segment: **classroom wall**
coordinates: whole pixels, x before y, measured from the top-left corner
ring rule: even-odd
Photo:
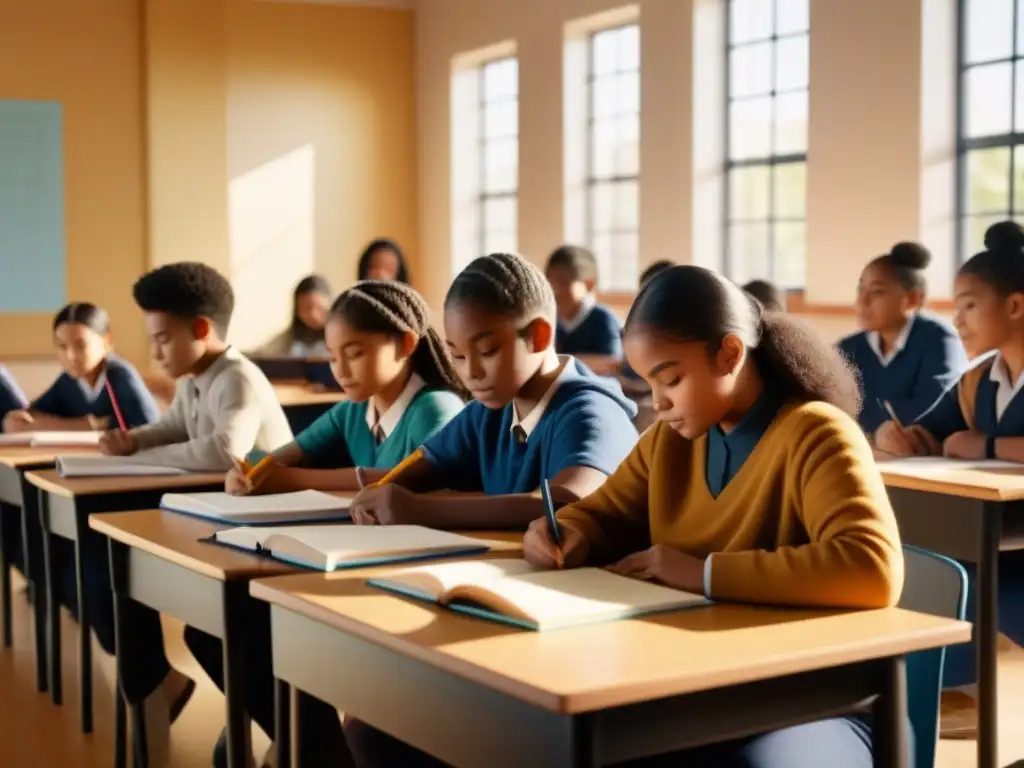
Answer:
[[[932,296],[949,296],[952,271],[952,81],[953,25],[953,0],[811,0],[808,257],[805,315],[830,339],[853,330],[853,314],[847,310],[862,265],[901,239],[921,238],[936,254],[931,276]],[[505,41],[516,44],[520,69],[519,247],[523,254],[538,263],[566,236],[564,208],[563,62],[566,23],[623,6],[610,0],[489,0],[419,0],[416,10],[419,139],[421,260],[432,265],[423,287],[432,304],[439,305],[451,276],[450,143],[452,57]],[[721,102],[722,0],[638,0],[641,35],[641,263],[667,258],[715,267],[720,264]]]

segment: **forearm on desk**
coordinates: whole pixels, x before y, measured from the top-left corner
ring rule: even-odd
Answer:
[[[465,529],[478,528],[516,530],[525,530],[532,521],[545,515],[545,506],[539,494],[515,494],[495,496],[467,494],[432,493],[422,496],[417,502],[421,507],[419,517],[424,525],[446,529]]]
[[[38,430],[85,431],[91,431],[105,426],[108,419],[91,419],[87,417],[67,418],[34,411],[30,411],[34,421],[33,427]]]
[[[311,469],[296,467],[281,467],[274,470],[259,487],[259,492],[264,494],[289,492],[312,489],[323,491],[354,492],[362,489],[355,468],[327,469]],[[363,469],[363,475],[366,483],[371,483],[383,478],[385,471],[377,469]]]
[[[1024,463],[1024,437],[1000,437],[995,439],[995,458],[1006,461],[1017,462]]]

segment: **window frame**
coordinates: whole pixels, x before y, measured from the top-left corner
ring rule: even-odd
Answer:
[[[516,214],[516,224],[513,232],[516,247],[510,250],[518,250],[519,143],[520,136],[519,117],[519,63],[517,54],[513,53],[482,61],[477,66],[477,120],[478,140],[477,144],[478,160],[478,191],[476,196],[477,214],[477,245],[480,255],[486,255],[489,251],[488,247],[489,235],[486,225],[487,203],[494,201],[511,200],[515,204]],[[514,135],[498,137],[498,142],[514,138],[516,157],[516,179],[514,187],[510,190],[495,192],[488,190],[487,181],[486,155],[488,146],[495,139],[488,136],[486,122],[488,106],[500,105],[507,103],[514,103],[516,112],[516,130]],[[516,69],[516,87],[514,97],[488,100],[485,86],[486,72],[489,67],[505,64],[513,61]]]

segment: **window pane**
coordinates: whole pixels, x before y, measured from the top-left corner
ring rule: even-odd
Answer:
[[[518,249],[517,246],[517,240],[515,232],[489,232],[485,234],[483,246],[483,255],[495,253],[516,253]]]
[[[630,113],[638,113],[640,109],[640,78],[636,72],[619,75],[615,79],[615,87],[617,92],[615,97],[617,114]]]
[[[734,49],[731,54],[730,69],[730,97],[735,98],[746,96],[766,94],[770,92],[772,87],[772,59],[773,47],[770,42],[749,45]]]
[[[768,156],[771,152],[771,125],[772,103],[771,97],[759,97],[733,102],[730,106],[730,131],[729,135],[731,159],[741,159]]]
[[[636,182],[629,181],[616,183],[613,189],[613,202],[612,228],[618,231],[629,230],[637,230],[639,225],[638,186]]]
[[[618,118],[613,163],[613,173],[618,176],[627,176],[639,174],[639,115]]]
[[[752,166],[748,167],[733,168],[729,173],[729,196],[730,208],[729,215],[731,219],[765,219],[769,218],[770,175],[769,166]]]
[[[774,169],[774,180],[775,188],[774,192],[775,218],[804,218],[806,214],[806,164],[794,162],[777,165]]]
[[[730,42],[734,44],[752,40],[769,38],[773,33],[772,12],[773,0],[731,0],[729,22]]]
[[[621,111],[619,100],[620,98],[618,80],[617,76],[608,76],[594,80],[592,84],[592,106],[594,118],[598,118],[612,116]]]
[[[591,231],[596,233],[610,231],[614,207],[614,192],[613,185],[609,183],[595,183],[589,187],[589,204],[588,217]]]
[[[516,59],[508,59],[483,65],[483,97],[485,101],[490,101],[514,98],[517,92],[518,67]]]
[[[621,71],[638,70],[640,66],[640,50],[639,25],[631,25],[620,30],[618,38],[618,69]]]
[[[617,66],[618,56],[618,42],[615,34],[616,30],[605,30],[592,35],[592,49],[591,74],[597,76],[614,72]]]
[[[1014,199],[1012,202],[1012,210],[1016,214],[1024,210],[1024,145],[1019,145],[1013,148],[1014,178]]]
[[[808,0],[776,0],[776,32],[779,36],[809,30],[809,5]]]
[[[489,139],[516,136],[518,129],[518,103],[512,100],[502,102],[492,105],[486,106],[484,110],[484,136]]]
[[[590,239],[590,248],[594,255],[598,266],[598,280],[600,288],[608,288],[610,280],[610,274],[611,234],[605,233],[593,233]]]
[[[1007,215],[998,215],[996,216],[971,216],[964,219],[962,253],[965,260],[984,249],[984,235],[986,230],[995,223],[1006,220]]]
[[[485,164],[483,191],[487,193],[514,191],[517,184],[517,141],[513,139],[503,139],[488,142],[485,147]]]
[[[753,224],[734,224],[729,227],[729,259],[731,278],[739,284],[756,278],[769,279],[768,249],[770,232],[768,224],[757,223]]]
[[[638,238],[636,233],[614,234],[611,240],[609,277],[606,284],[610,289],[631,290],[635,288],[638,272]]]
[[[505,198],[485,199],[483,205],[484,226],[486,232],[512,232],[516,230],[516,205],[514,197]]]
[[[1010,152],[1007,147],[971,151],[966,154],[966,166],[967,186],[963,209],[968,213],[1008,213],[1010,209],[1009,192]]]
[[[1016,50],[1018,55],[1024,54],[1024,11],[1024,7],[1018,10],[1017,18],[1016,41]]]
[[[804,285],[806,260],[806,227],[804,223],[792,223],[784,222],[775,224],[774,233],[774,244],[775,248],[774,261],[775,273],[773,277],[778,286],[785,289],[799,288]]]
[[[604,119],[596,122],[591,126],[590,165],[590,175],[597,178],[606,177],[613,175],[617,145],[617,121],[613,119]]]
[[[985,61],[1008,57],[1012,54],[1013,0],[966,0],[965,18],[966,28],[966,62]]]
[[[783,39],[778,41],[776,51],[776,91],[788,91],[808,88],[808,50],[809,38],[802,35],[798,37]]]
[[[808,96],[807,91],[777,96],[775,104],[775,124],[774,153],[779,154],[795,154],[807,152],[808,114]]]
[[[1015,131],[1019,132],[1024,131],[1024,79],[1024,61],[1016,62],[1014,105],[1015,112],[1014,117]],[[1024,5],[1021,10],[1024,11]]]
[[[966,131],[968,137],[974,137],[1009,133],[1011,120],[1011,65],[1007,63],[975,67],[967,70],[965,83],[966,95]]]

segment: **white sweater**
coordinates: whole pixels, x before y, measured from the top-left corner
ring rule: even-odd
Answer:
[[[231,469],[231,456],[243,457],[254,449],[269,453],[291,441],[293,436],[289,424],[271,383],[257,366],[230,346],[206,371],[196,377],[186,376],[178,381],[174,398],[167,413],[156,423],[132,430],[139,447],[138,453],[124,459],[138,463],[173,467],[193,471],[226,471]]]

